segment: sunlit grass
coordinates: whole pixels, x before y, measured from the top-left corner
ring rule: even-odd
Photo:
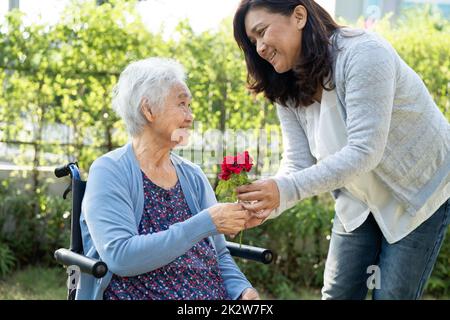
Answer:
[[[66,285],[65,283],[66,277],[64,268],[49,268],[36,266],[32,266],[16,272],[11,275],[10,276],[0,280],[0,300],[66,300]]]
[[[17,271],[8,277],[0,280],[0,300],[66,300],[66,274],[64,269],[56,267],[52,268],[37,266],[30,266],[22,270]],[[321,294],[320,289],[310,288],[301,288],[295,291],[286,289],[281,291],[281,296],[277,297],[273,295],[261,292],[261,298],[267,300],[321,300]],[[436,297],[426,294],[422,299],[426,300],[449,299],[450,297]],[[371,294],[369,293],[366,299],[371,299]]]

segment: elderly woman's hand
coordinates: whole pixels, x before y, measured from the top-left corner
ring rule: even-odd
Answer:
[[[246,223],[251,216],[248,211],[244,209],[242,203],[218,203],[208,209],[212,219],[219,233],[230,235],[234,236],[235,235],[246,227]]]
[[[240,300],[260,300],[260,298],[259,294],[256,289],[252,288],[246,288],[241,295]]]
[[[256,217],[263,219],[267,218],[273,210],[279,207],[280,203],[280,194],[276,182],[272,179],[266,179],[264,180],[259,180],[247,185],[244,185],[237,188],[238,199],[244,202],[243,204],[244,208],[254,213]],[[252,202],[250,203],[244,203],[246,202]]]

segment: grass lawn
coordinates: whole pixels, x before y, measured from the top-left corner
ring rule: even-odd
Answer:
[[[320,289],[304,288],[303,288],[298,292],[287,292],[283,294],[282,298],[273,296],[274,295],[267,294],[263,292],[260,292],[261,299],[266,300],[320,300],[321,298],[321,294]]]
[[[65,300],[67,295],[66,288],[66,274],[64,268],[52,268],[36,266],[30,266],[22,270],[16,272],[7,278],[0,280],[0,300]],[[320,299],[320,290],[307,289],[303,290],[299,294],[295,293],[286,294],[285,299],[299,300]],[[267,294],[261,293],[261,298],[271,300],[277,298]]]
[[[66,300],[66,274],[64,268],[50,268],[35,266],[31,266],[19,271],[18,271],[0,281],[0,300]]]
[[[65,269],[56,267],[52,268],[37,266],[30,266],[14,273],[8,277],[0,280],[0,300],[66,300],[67,291],[66,290],[66,276]],[[283,299],[296,300],[320,300],[321,294],[319,289],[307,289],[303,288],[297,292],[287,292],[283,295]],[[425,294],[423,300],[446,299],[450,297],[435,297]],[[262,292],[261,295],[262,299],[277,300],[278,298]]]

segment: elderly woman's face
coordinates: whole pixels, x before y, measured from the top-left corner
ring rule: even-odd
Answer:
[[[193,117],[190,105],[192,97],[188,88],[183,82],[175,85],[171,88],[161,112],[158,116],[159,118],[156,122],[160,135],[169,140],[173,146],[180,145],[186,145],[189,140],[189,129],[191,128],[193,121]]]
[[[298,12],[294,12],[291,16],[285,16],[281,14],[271,13],[263,8],[253,8],[247,14],[245,18],[245,25],[246,33],[249,39],[255,46],[256,50],[260,57],[269,62],[273,67],[277,73],[283,73],[292,69],[295,65],[301,54],[301,44],[303,24],[299,18]]]

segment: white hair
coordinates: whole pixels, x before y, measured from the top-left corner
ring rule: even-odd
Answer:
[[[186,75],[183,66],[178,62],[172,59],[164,58],[149,58],[130,63],[121,74],[118,82],[113,90],[112,107],[125,123],[126,128],[129,134],[134,137],[139,134],[147,123],[147,120],[141,111],[141,104],[143,99],[147,99],[151,106],[161,110],[165,100],[173,86],[179,83],[185,83],[186,79]]]

